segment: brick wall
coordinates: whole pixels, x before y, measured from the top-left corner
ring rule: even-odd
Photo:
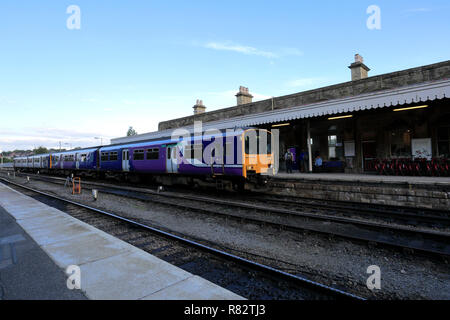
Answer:
[[[428,183],[424,184],[418,183],[381,182],[377,183],[373,182],[349,181],[323,181],[292,179],[269,179],[267,186],[264,190],[257,191],[269,194],[296,196],[318,199],[347,201],[376,204],[437,209],[450,210],[450,183],[438,183],[432,184]]]

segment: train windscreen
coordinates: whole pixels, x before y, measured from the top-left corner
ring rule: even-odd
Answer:
[[[250,155],[255,154],[272,154],[271,137],[271,133],[266,130],[247,130],[245,133],[245,153]]]

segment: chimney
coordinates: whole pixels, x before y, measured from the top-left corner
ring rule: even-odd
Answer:
[[[247,104],[252,102],[252,99],[253,97],[249,92],[248,88],[241,86],[240,85],[239,92],[235,95],[237,98],[237,106]]]
[[[204,113],[206,108],[203,104],[203,101],[198,99],[197,99],[196,103],[193,107],[194,111],[194,115]]]
[[[354,81],[366,78],[368,77],[368,71],[370,71],[370,70],[363,62],[363,57],[356,53],[355,58],[355,62],[351,64],[348,68],[352,69],[351,70],[351,80]]]

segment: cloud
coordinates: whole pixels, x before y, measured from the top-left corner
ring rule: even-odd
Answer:
[[[204,48],[216,50],[221,51],[230,51],[239,53],[247,55],[255,55],[264,57],[272,59],[279,58],[283,56],[300,56],[304,53],[298,49],[294,48],[281,48],[275,51],[277,52],[267,51],[261,50],[251,46],[247,46],[230,42],[209,42],[203,45]]]
[[[0,131],[0,148],[4,150],[25,149],[32,149],[35,147],[43,146],[49,148],[58,148],[60,141],[62,147],[66,148],[70,145],[73,147],[84,147],[93,146],[99,144],[99,141],[94,139],[94,137],[99,136],[103,137],[103,143],[106,144],[111,137],[95,131],[86,131],[70,130],[58,128],[24,128],[21,130],[10,130],[6,129]]]
[[[255,55],[262,56],[268,58],[275,58],[278,56],[272,52],[259,50],[253,47],[236,44],[226,43],[210,42],[204,45],[205,49],[206,48],[222,51],[232,51],[248,55]]]
[[[426,12],[430,12],[433,10],[430,8],[410,8],[412,9],[408,9],[403,12],[406,12],[411,13]]]

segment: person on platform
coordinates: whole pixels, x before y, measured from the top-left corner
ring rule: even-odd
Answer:
[[[286,166],[286,172],[288,173],[292,173],[293,156],[292,152],[288,149],[285,154],[284,157],[285,162]]]
[[[307,166],[308,156],[307,151],[306,153],[304,149],[302,149],[300,154],[299,157],[299,172],[303,172],[306,173],[307,171]]]
[[[321,157],[319,156],[321,155],[317,155],[315,159],[314,167],[314,171],[319,172],[323,171],[322,170],[322,166],[323,162]]]

